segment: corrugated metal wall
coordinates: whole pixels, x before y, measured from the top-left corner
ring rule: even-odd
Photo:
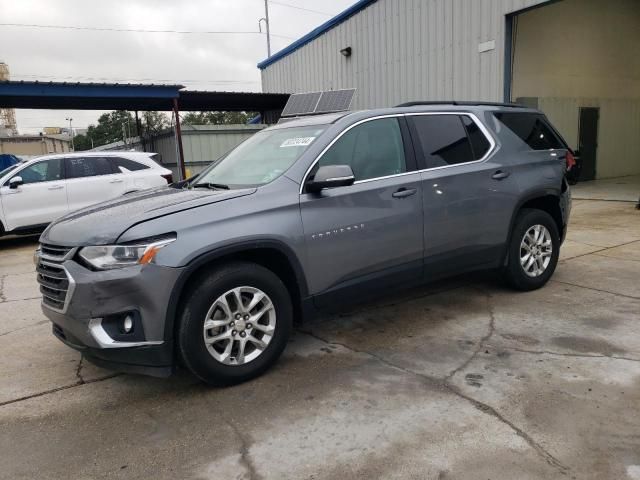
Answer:
[[[379,0],[301,48],[262,70],[263,92],[301,92],[356,87],[357,91],[352,108],[364,108],[385,107],[412,100],[441,100],[445,99],[503,101],[503,82],[505,15],[535,5],[544,3],[548,0]],[[495,40],[495,49],[479,54],[478,44]],[[348,58],[343,57],[338,50],[351,45],[353,54]]]

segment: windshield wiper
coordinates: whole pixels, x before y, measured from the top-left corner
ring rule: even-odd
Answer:
[[[214,190],[218,189],[219,190],[229,190],[230,188],[228,185],[216,183],[208,182],[204,182],[202,183],[197,183],[192,186],[192,188],[197,188],[201,187],[208,188]]]

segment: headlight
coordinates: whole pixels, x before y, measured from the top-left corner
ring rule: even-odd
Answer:
[[[95,268],[101,270],[120,268],[140,264],[147,264],[152,262],[159,250],[177,239],[174,234],[173,236],[139,241],[134,244],[111,245],[99,246],[90,246],[84,247],[80,250],[79,255],[82,259]]]

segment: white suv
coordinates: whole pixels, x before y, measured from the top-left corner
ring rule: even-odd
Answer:
[[[171,171],[162,167],[153,160],[156,154],[141,152],[119,152],[81,152],[42,156],[10,167],[0,173],[0,233],[23,233],[39,230],[57,218],[69,212],[132,192],[165,185],[172,182]]]

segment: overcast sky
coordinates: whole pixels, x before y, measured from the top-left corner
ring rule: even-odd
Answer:
[[[256,64],[266,58],[266,40],[263,34],[188,34],[123,32],[23,27],[0,25],[0,60],[8,64],[13,80],[176,83],[198,90],[261,91],[260,76]],[[103,2],[83,0],[0,0],[0,23],[153,30],[258,32],[258,19],[264,16],[264,0],[111,0]],[[276,52],[351,5],[356,0],[270,0],[270,13],[272,52]],[[66,117],[74,117],[73,127],[84,128],[96,120],[100,112],[51,110],[17,110],[18,127],[21,133],[36,133],[46,126],[64,126]]]

